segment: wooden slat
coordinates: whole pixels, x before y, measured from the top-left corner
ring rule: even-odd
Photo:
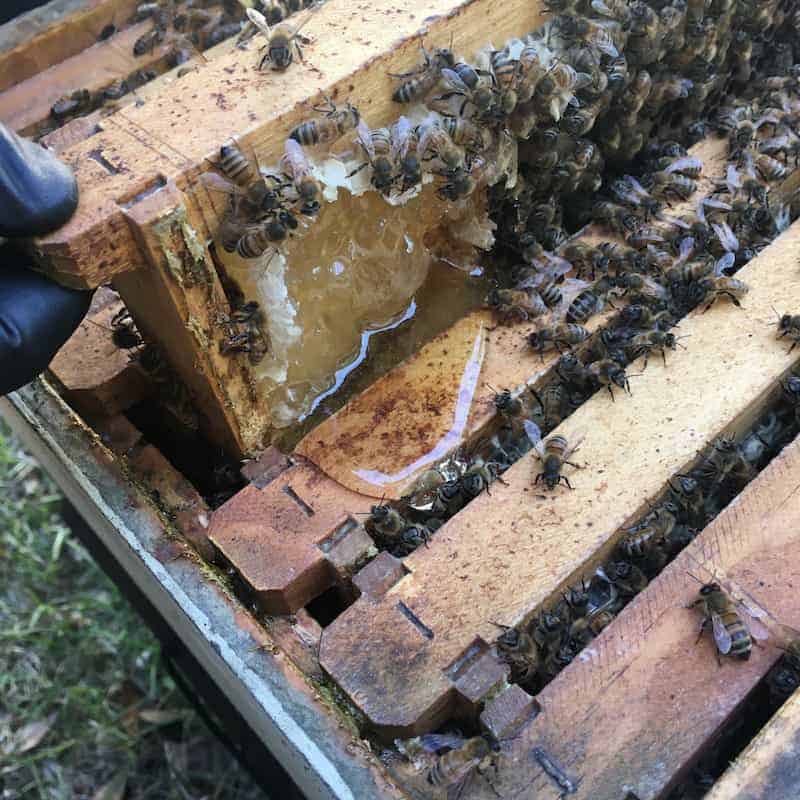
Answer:
[[[542,712],[515,738],[507,742],[495,790],[505,797],[534,796],[539,800],[556,800],[561,794],[555,783],[540,769],[532,749],[542,747],[578,787],[573,800],[653,800],[664,797],[669,786],[681,778],[783,652],[773,645],[755,649],[747,662],[725,659],[719,667],[710,630],[695,644],[702,615],[684,607],[697,599],[698,585],[687,573],[706,579],[720,578],[788,625],[800,624],[799,563],[795,557],[800,539],[800,439],[795,439],[618,617],[586,650],[537,696]],[[735,792],[721,797],[777,800],[798,795],[778,792],[758,795]],[[488,786],[477,783],[463,800],[487,800],[496,796]],[[785,773],[789,781],[798,779],[796,762]],[[771,779],[766,768],[762,778]]]
[[[105,27],[112,23],[121,28],[131,17],[140,0],[58,0],[54,0],[45,7],[37,9],[9,22],[0,28],[0,93],[5,90],[92,46]]]
[[[207,435],[235,455],[258,449],[268,428],[268,411],[259,403],[250,381],[250,372],[243,359],[225,357],[219,350],[220,329],[219,321],[231,311],[205,244],[196,233],[198,223],[184,197],[174,186],[169,184],[135,205],[125,216],[147,257],[149,268],[119,276],[114,286],[125,296],[147,341],[158,341],[170,355],[175,369],[193,394],[198,408],[202,410]]]
[[[443,671],[479,637],[491,642],[497,635],[493,622],[513,625],[529,617],[557,591],[605,556],[613,545],[614,533],[646,510],[646,501],[663,490],[667,478],[690,465],[699,450],[725,429],[748,427],[796,356],[775,341],[774,307],[800,307],[800,279],[796,256],[800,235],[800,225],[793,226],[738,274],[752,286],[741,310],[720,303],[709,314],[694,313],[680,325],[688,350],[672,356],[666,369],[653,358],[644,375],[633,380],[633,396],[611,400],[606,392],[596,394],[557,430],[570,438],[582,430],[587,435],[577,459],[586,467],[569,474],[575,489],[546,492],[531,485],[540,465],[532,452],[504,473],[507,485],[480,496],[439,530],[428,548],[420,548],[404,561],[410,572],[378,604],[361,599],[327,628],[322,638],[321,661],[325,668],[375,725],[388,733],[409,732],[435,725],[447,716],[452,686]],[[399,611],[403,602],[434,635],[424,638]]]
[[[800,797],[800,692],[791,696],[715,784],[706,796],[704,800],[771,800]]]
[[[457,51],[469,54],[486,44],[486,30],[499,43],[536,27],[543,20],[538,4],[512,0],[499,5],[486,0],[415,2],[399,7],[389,0],[353,5],[332,0],[315,13],[304,30],[315,42],[304,50],[305,64],[297,63],[284,73],[257,72],[255,46],[248,51],[232,50],[185,77],[141,108],[127,108],[110,118],[116,122],[87,141],[66,150],[63,157],[76,167],[81,194],[78,212],[63,228],[37,242],[45,268],[70,285],[94,286],[112,274],[139,266],[140,256],[132,236],[121,236],[112,251],[104,240],[108,225],[116,225],[121,213],[118,204],[152,182],[158,174],[176,180],[179,187],[196,186],[196,173],[205,170],[204,159],[213,158],[221,143],[233,134],[239,135],[245,148],[256,153],[261,165],[276,163],[290,128],[311,112],[308,104],[324,91],[343,103],[346,99],[358,106],[371,126],[379,125],[398,115],[400,108],[390,100],[394,83],[386,73],[407,70],[419,61],[422,35],[427,47],[448,46],[452,35]],[[111,172],[94,169],[89,156],[93,151],[125,168]],[[216,218],[206,193],[198,191],[197,198],[213,227]]]
[[[542,358],[527,345],[526,335],[540,326],[538,322],[498,328],[490,312],[476,311],[458,322],[352,400],[336,414],[319,425],[300,442],[295,451],[310,460],[346,487],[375,497],[400,498],[420,474],[446,458],[462,444],[482,434],[495,418],[491,387],[517,389],[525,384],[536,387],[549,378],[559,355],[553,350]],[[675,215],[693,212],[698,198],[709,193],[726,172],[728,145],[726,139],[708,139],[692,148],[692,154],[702,159],[704,168],[694,199],[676,205],[669,211]],[[621,241],[610,233],[591,225],[581,237],[588,242]],[[610,308],[589,320],[587,328],[597,331],[615,314]]]
[[[33,75],[0,94],[0,119],[9,127],[16,131],[27,135],[35,132],[37,126],[49,117],[51,106],[60,98],[78,89],[86,89],[93,92],[106,86],[117,79],[126,77],[136,69],[146,69],[163,64],[164,57],[172,45],[168,40],[141,57],[133,56],[133,46],[136,40],[154,25],[150,20],[128,27],[109,40],[94,43],[86,49]]]

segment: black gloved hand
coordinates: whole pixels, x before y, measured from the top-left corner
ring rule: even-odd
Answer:
[[[0,247],[0,396],[24,385],[45,369],[55,354],[80,323],[91,302],[91,293],[67,289],[32,271],[32,262],[9,242]],[[64,224],[74,212],[78,201],[77,185],[70,169],[44,148],[19,137],[0,124],[0,236],[9,238],[44,234]]]

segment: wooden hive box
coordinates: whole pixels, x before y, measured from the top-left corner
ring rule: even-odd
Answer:
[[[411,554],[392,556],[360,522],[377,502],[402,498],[422,473],[500,427],[490,387],[544,391],[555,379],[558,353],[536,354],[524,341],[537,324],[495,328],[489,311],[473,309],[373,383],[305,437],[288,457],[269,447],[238,470],[220,453],[258,455],[269,429],[269,416],[247,360],[226,358],[212,345],[217,316],[230,314],[231,304],[210,247],[220,211],[198,178],[231,134],[264,165],[278,161],[286,136],[322,93],[354,103],[375,127],[396,117],[388,74],[417,64],[421,38],[430,50],[455,40],[465,53],[524,33],[543,22],[540,6],[515,0],[397,5],[382,1],[354,6],[330,0],[309,21],[305,61],[282,74],[256,72],[254,52],[221,45],[178,81],[168,75],[139,90],[145,103],[77,120],[48,136],[78,173],[82,203],[70,224],[33,244],[43,269],[67,285],[90,288],[111,282],[147,340],[159,344],[202,413],[210,471],[234,470],[221,498],[142,409],[158,391],[150,379],[113,349],[108,323],[122,301],[107,290],[98,293],[88,320],[60,354],[45,384],[27,392],[58,393],[80,413],[58,406],[112,469],[120,470],[213,570],[233,575],[242,618],[314,688],[338,699],[317,709],[333,720],[349,720],[357,768],[381,777],[358,797],[443,797],[391,744],[454,724],[499,743],[496,775],[471,774],[461,798],[517,797],[652,800],[670,797],[781,658],[775,639],[745,662],[717,664],[710,641],[695,642],[700,617],[684,608],[697,597],[697,579],[722,578],[785,625],[800,627],[798,545],[800,442],[794,437],[566,667],[536,692],[513,681],[496,645],[501,628],[526,625],[609,558],[622,537],[724,433],[744,441],[783,400],[782,386],[799,357],[775,338],[775,311],[800,309],[799,221],[784,229],[736,274],[750,289],[740,308],[696,309],[679,323],[686,349],[651,361],[627,397],[597,391],[557,427],[569,439],[585,433],[570,490],[546,491],[532,482],[540,468],[535,453],[527,453]],[[27,131],[45,121],[54,99],[75,88],[76,64],[101,87],[115,38],[134,41],[129,31],[90,46],[77,32],[100,29],[132,6],[120,0],[91,3],[0,56],[0,117]],[[789,798],[798,796],[798,770],[781,752],[796,747],[798,716],[795,694],[714,787],[710,798]],[[703,161],[701,196],[726,179],[728,141],[709,137],[691,151]],[[796,172],[770,186],[774,205],[793,200]],[[588,324],[595,339],[614,323],[615,309],[607,309]],[[90,376],[79,368],[97,352],[114,353]],[[588,244],[614,236],[592,226],[577,235]],[[693,211],[693,200],[672,207],[673,216]]]

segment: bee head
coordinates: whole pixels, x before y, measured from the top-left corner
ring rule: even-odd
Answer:
[[[699,592],[703,596],[707,596],[719,591],[720,591],[720,587],[718,583],[715,582],[703,585]]]

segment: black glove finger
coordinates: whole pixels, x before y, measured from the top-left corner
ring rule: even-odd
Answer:
[[[92,296],[91,292],[71,290],[63,287],[21,265],[18,257],[15,263],[9,260],[8,248],[1,248],[0,253],[0,396],[29,382],[46,368],[57,351],[70,336],[88,310]]]
[[[34,143],[18,136],[0,123],[0,236],[11,237],[40,235],[56,229],[66,222],[75,210],[78,202],[77,184],[70,168],[49,151]]]

